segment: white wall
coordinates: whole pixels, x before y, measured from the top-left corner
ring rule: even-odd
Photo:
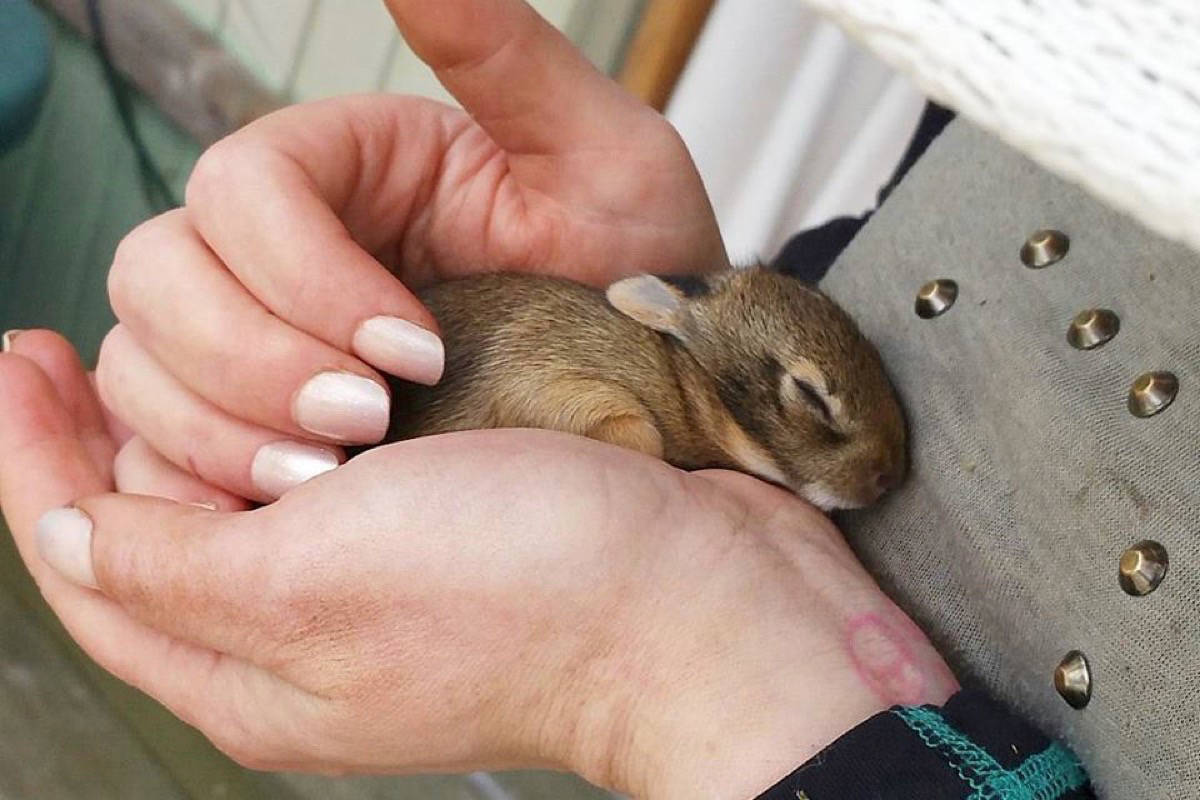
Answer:
[[[924,105],[924,98],[909,81],[883,64],[798,0],[718,0],[668,107],[667,115],[687,142],[713,201],[730,256],[737,262],[772,258],[792,234],[840,215],[856,215],[875,206],[877,192],[891,175],[903,155]]]

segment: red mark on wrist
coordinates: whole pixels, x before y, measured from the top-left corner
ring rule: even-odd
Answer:
[[[912,645],[920,644],[875,613],[864,613],[851,618],[847,625],[848,650],[860,678],[881,700],[890,705],[914,705],[926,701],[927,685],[923,669],[914,654]]]

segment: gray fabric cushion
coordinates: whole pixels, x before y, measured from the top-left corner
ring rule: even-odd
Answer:
[[[844,515],[839,521],[860,555],[890,593],[917,619],[967,683],[979,682],[1077,750],[1104,797],[1132,800],[1200,797],[1200,626],[1196,622],[1200,590],[1200,257],[1189,249],[1166,242],[961,121],[951,125],[837,262],[822,286],[847,306],[878,345],[910,412],[915,470],[905,487],[876,509]],[[1160,541],[1170,553],[1170,570],[1158,591],[1141,598],[1125,595],[1116,581],[1119,554],[1137,540]],[[1156,418],[1138,419],[1125,410],[1126,392],[1137,374],[1153,369],[1172,370],[1182,383],[1178,400]],[[1087,353],[1069,347],[1064,334],[1073,315],[1088,307],[1109,307],[1120,315],[1123,329],[1113,342]],[[1094,692],[1090,705],[1075,711],[1056,695],[1052,679],[1056,663],[1071,649],[1081,649],[1091,661]],[[1030,232],[1045,227],[1062,229],[1072,238],[1068,257],[1045,270],[1029,270],[1018,260],[1019,247]],[[942,276],[959,282],[958,303],[939,319],[920,320],[912,308],[919,285]]]

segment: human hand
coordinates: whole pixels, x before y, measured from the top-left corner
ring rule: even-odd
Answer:
[[[868,578],[828,520],[796,497],[744,475],[714,471],[686,474],[652,458],[585,439],[544,432],[484,431],[415,440],[378,448],[254,511],[226,514],[146,496],[115,495],[108,471],[116,445],[79,361],[61,337],[36,330],[23,333],[0,359],[0,504],[29,570],[71,634],[102,666],[157,698],[241,763],[258,768],[335,772],[407,772],[542,766],[575,770],[594,782],[641,798],[747,797],[761,791],[861,720],[895,703],[943,703],[955,682],[923,636]],[[146,494],[166,494],[153,472],[128,480]]]
[[[418,98],[383,95],[343,98],[286,108],[232,135],[203,154],[187,186],[186,206],[143,224],[121,242],[109,277],[109,293],[120,324],[103,345],[97,372],[102,397],[153,449],[233,494],[264,501],[344,458],[338,445],[376,443],[388,425],[388,395],[377,369],[423,383],[437,382],[443,358],[435,321],[409,291],[432,282],[487,270],[538,270],[600,285],[639,271],[673,272],[724,265],[726,257],[709,202],[683,142],[665,120],[591,67],[569,42],[520,0],[389,0],[388,6],[407,39],[470,113]]]

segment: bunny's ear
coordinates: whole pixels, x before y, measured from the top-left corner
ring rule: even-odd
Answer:
[[[681,280],[673,279],[668,280],[650,275],[641,275],[621,280],[609,286],[606,293],[609,303],[620,312],[654,330],[679,337],[683,335],[683,323],[688,314],[686,298],[693,293],[688,291],[687,279],[681,287]]]

